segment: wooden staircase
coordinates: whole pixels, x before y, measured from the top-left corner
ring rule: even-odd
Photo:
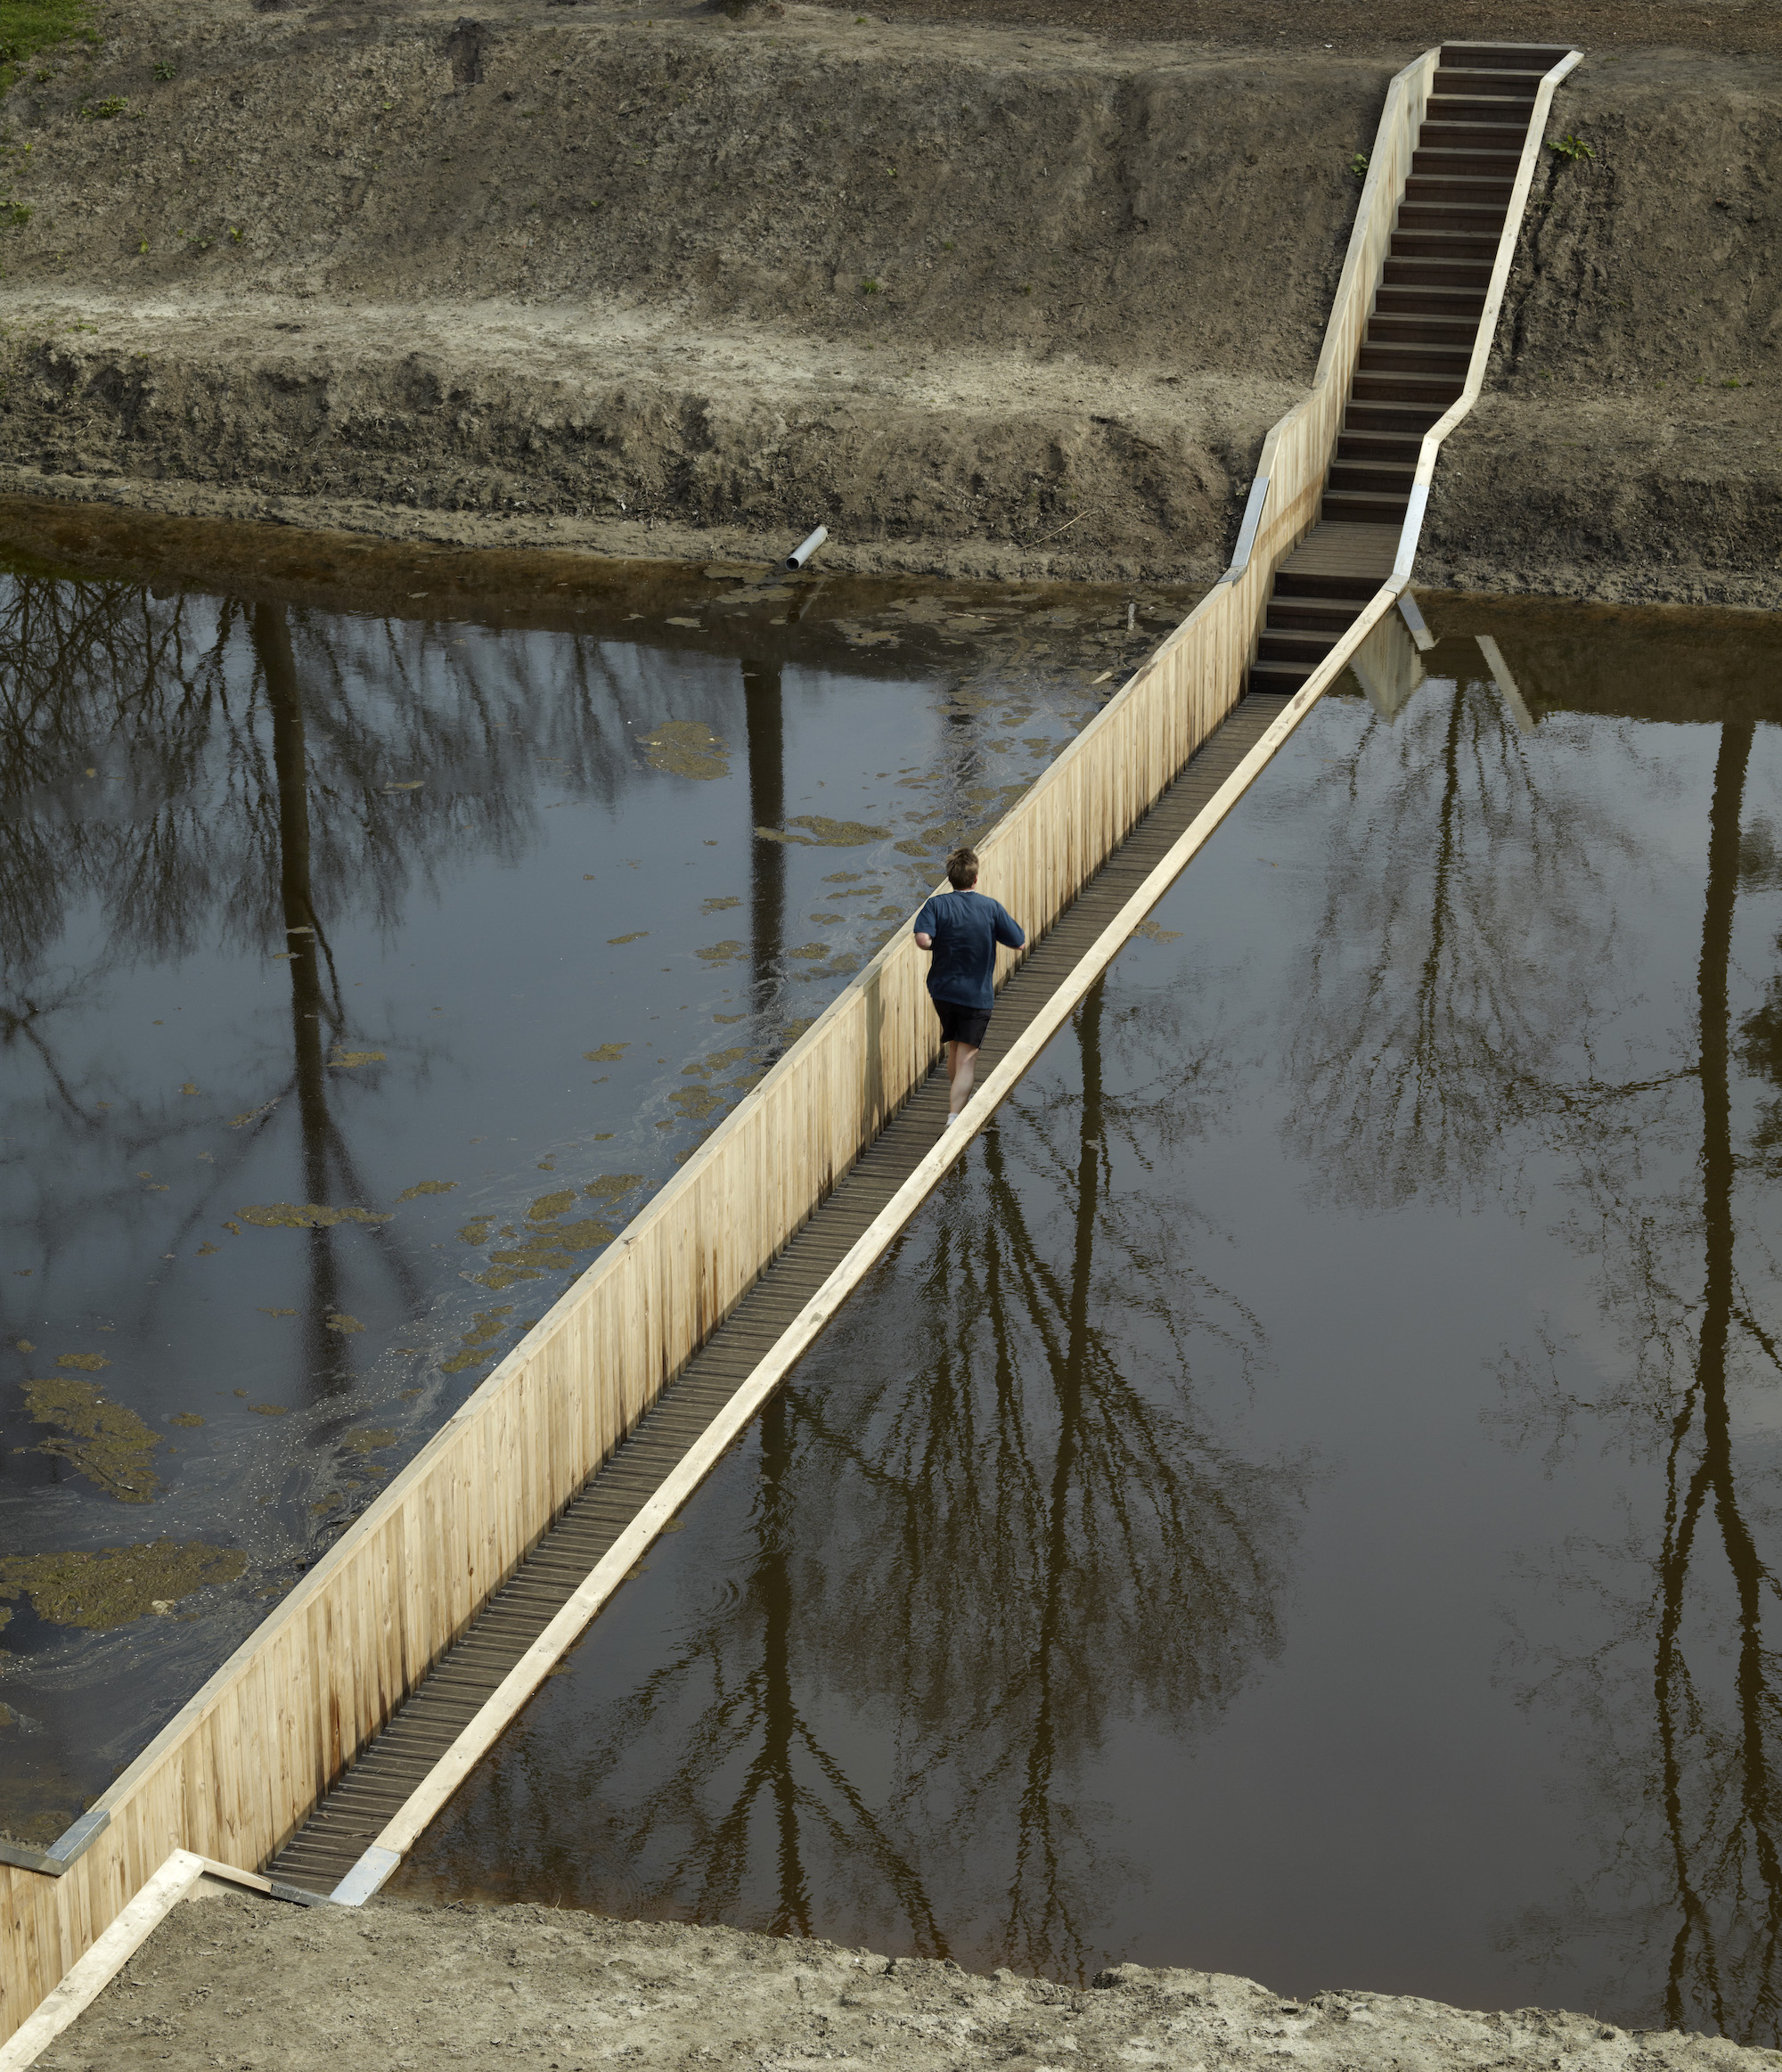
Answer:
[[[1248,682],[1251,691],[1292,693],[1304,682],[1392,571],[1424,434],[1461,395],[1541,79],[1570,47],[1451,44],[1442,49],[1372,315],[1359,356],[1317,525],[1278,571]]]

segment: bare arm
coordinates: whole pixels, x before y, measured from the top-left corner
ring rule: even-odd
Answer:
[[[932,949],[933,938],[926,932],[917,930],[914,938],[920,949],[926,951]]]

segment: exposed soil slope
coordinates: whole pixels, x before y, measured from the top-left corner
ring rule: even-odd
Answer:
[[[936,1960],[898,1959],[724,1929],[630,1923],[527,1905],[492,1910],[377,1903],[366,1910],[298,1909],[230,1895],[180,1905],[93,2006],[39,2060],[40,2072],[126,2072],[170,2062],[308,2072],[348,2062],[396,2068],[462,2062],[567,2072],[621,2060],[642,2072],[704,2063],[786,2067],[839,2062],[928,2071],[993,2063],[1018,2072],[1068,2065],[1082,2072],[1148,2066],[1196,2072],[1263,2072],[1288,2060],[1306,2072],[1483,2072],[1489,2067],[1572,2072],[1770,2072],[1779,2055],[1709,2038],[1618,2029],[1590,2018],[1529,2011],[1481,2016],[1422,2000],[1333,1991],[1300,2002],[1231,1976],[1118,1966],[1086,1992],[1001,1971],[986,1979]]]
[[[0,233],[0,487],[467,540],[552,541],[622,553],[748,553],[824,520],[843,564],[966,572],[1204,580],[1222,567],[1262,435],[1310,378],[1358,190],[1347,161],[1370,143],[1393,56],[1272,55],[853,17],[796,4],[748,15],[513,3],[474,19],[431,4],[255,7],[247,0],[142,0],[110,10],[101,50],[46,63],[6,102],[11,192]],[[1426,537],[1432,579],[1764,602],[1778,580],[1778,292],[1762,255],[1775,244],[1782,163],[1782,66],[1649,53],[1586,64],[1563,104],[1597,157],[1550,163],[1506,320],[1497,389],[1454,446]]]

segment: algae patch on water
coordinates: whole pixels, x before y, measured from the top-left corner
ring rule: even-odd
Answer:
[[[589,1061],[606,1062],[618,1061],[625,1050],[632,1046],[628,1042],[615,1042],[602,1044],[584,1053],[584,1057]]]
[[[527,1220],[535,1222],[551,1220],[562,1215],[573,1205],[576,1198],[575,1189],[565,1189],[544,1195],[535,1200],[527,1211]]]
[[[94,1372],[101,1371],[112,1363],[104,1355],[94,1354],[76,1355],[66,1354],[57,1356],[56,1364],[61,1367]]]
[[[792,845],[841,847],[862,846],[888,838],[890,830],[854,821],[838,821],[821,815],[800,815],[789,820],[785,831],[757,826],[754,831],[757,838]],[[789,831],[801,829],[808,831],[798,834]]]
[[[474,1314],[471,1331],[466,1333],[462,1342],[462,1349],[455,1355],[440,1363],[443,1372],[459,1372],[493,1356],[496,1341],[508,1327],[504,1320],[511,1315],[513,1305],[504,1305]]]
[[[617,1197],[642,1184],[643,1176],[636,1174],[620,1174],[599,1176],[584,1188],[584,1195],[598,1199],[609,1199]]]
[[[404,1191],[396,1199],[399,1204],[423,1196],[441,1194],[454,1190],[459,1183],[454,1181],[423,1181],[415,1183]]]
[[[29,1595],[37,1616],[49,1623],[104,1631],[166,1610],[200,1588],[232,1584],[244,1572],[248,1557],[241,1551],[164,1539],[143,1545],[103,1549],[97,1552],[64,1552],[0,1559],[0,1599]]]
[[[384,1428],[357,1428],[344,1434],[339,1444],[350,1451],[362,1455],[396,1444],[397,1434],[394,1429]]]
[[[243,1221],[263,1228],[331,1228],[347,1222],[373,1225],[393,1220],[389,1214],[377,1214],[357,1207],[337,1208],[311,1204],[278,1203],[244,1207],[236,1212]]]
[[[638,737],[649,767],[665,773],[698,780],[712,780],[730,774],[729,748],[709,727],[698,722],[671,721],[659,725],[651,734]]]
[[[149,1463],[152,1449],[160,1443],[159,1437],[127,1406],[108,1400],[95,1384],[60,1375],[23,1384],[28,1413],[34,1421],[62,1428],[33,1450],[66,1460],[92,1482],[124,1502],[150,1502],[159,1483]]]

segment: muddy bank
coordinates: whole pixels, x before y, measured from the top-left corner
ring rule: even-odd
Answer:
[[[555,544],[634,555],[755,552],[821,520],[836,534],[835,565],[973,575],[1206,580],[1222,566],[1263,433],[1309,381],[1359,189],[1347,163],[1370,143],[1391,61],[1378,55],[1105,42],[1080,31],[887,22],[789,4],[780,13],[510,7],[473,19],[421,0],[379,9],[206,4],[111,10],[97,51],[52,58],[10,95],[0,253],[0,488],[217,516],[241,514],[468,544]],[[1565,92],[1562,125],[1593,139],[1594,158],[1545,164],[1487,404],[1453,444],[1426,535],[1431,580],[1622,595],[1770,601],[1782,561],[1782,472],[1774,409],[1782,304],[1761,259],[1774,242],[1782,158],[1782,70],[1768,59],[1637,51],[1591,61]]]
[[[231,1895],[180,1905],[81,2019],[38,2060],[44,2072],[117,2072],[169,2061],[306,2069],[338,2063],[339,2053],[396,2068],[501,2053],[501,2064],[565,2072],[617,2059],[645,2068],[714,2062],[787,2065],[836,2060],[924,2068],[995,2062],[1013,2068],[1263,2066],[1288,2056],[1309,2072],[1535,2066],[1552,2072],[1656,2072],[1673,2066],[1775,2066],[1779,2055],[1703,2036],[1621,2030],[1582,2016],[1534,2011],[1477,2015],[1421,2000],[1340,1990],[1287,2000],[1241,1978],[1120,1965],[1084,1991],[1001,1971],[983,1978],[936,1960],[885,1958],[819,1941],[786,1940],[727,1929],[634,1923],[528,1905],[497,1910],[377,1904],[364,1911],[292,1908]]]

